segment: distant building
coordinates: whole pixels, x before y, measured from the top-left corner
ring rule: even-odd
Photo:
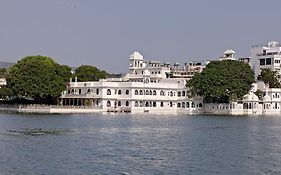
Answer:
[[[234,50],[230,49],[229,49],[224,52],[224,56],[220,57],[219,61],[220,60],[235,60],[235,56],[236,52]]]
[[[251,57],[242,57],[238,59],[238,61],[243,62],[247,64],[250,64]]]
[[[277,73],[281,74],[281,46],[276,41],[272,41],[265,45],[258,45],[252,46],[251,51],[251,56],[250,65],[254,71],[256,79],[261,72],[261,69],[265,68],[269,68],[274,71],[279,72]]]

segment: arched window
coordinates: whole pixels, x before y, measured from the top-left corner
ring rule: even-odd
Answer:
[[[143,107],[143,101],[140,101],[140,107]]]
[[[180,108],[181,107],[181,103],[177,103],[177,107]]]
[[[141,89],[139,92],[139,95],[143,95],[143,91]]]
[[[107,95],[111,95],[111,90],[109,89],[107,89]]]
[[[182,102],[182,108],[185,108],[185,102]]]
[[[173,92],[171,90],[170,95],[171,96],[173,96]]]
[[[118,106],[121,106],[121,101],[118,101]]]
[[[189,108],[190,104],[189,102],[186,102],[186,108]]]
[[[120,90],[118,90],[118,95],[121,95],[122,93],[122,91]]]
[[[129,90],[126,90],[126,95],[129,95]]]
[[[149,95],[152,95],[152,90],[150,90],[149,93]]]
[[[111,102],[109,101],[107,101],[107,107],[111,107]]]
[[[165,95],[164,91],[160,91],[160,95],[163,96]]]
[[[195,103],[193,101],[191,104],[192,109],[193,108],[195,107]]]
[[[129,106],[129,101],[126,101],[126,106]]]
[[[146,107],[149,107],[150,106],[148,100],[145,104]]]
[[[170,107],[173,107],[173,102],[170,102]]]
[[[87,93],[90,93],[92,91],[89,89],[87,89]]]
[[[185,94],[185,91],[182,91],[182,95],[184,98]]]
[[[181,97],[181,91],[178,91],[178,97]]]
[[[156,102],[153,102],[153,107],[156,107]]]
[[[111,102],[109,101],[107,101],[106,105],[107,107],[111,107]]]
[[[153,90],[153,95],[157,95],[156,90]]]
[[[146,90],[146,95],[149,95],[149,90]]]
[[[199,107],[202,107],[203,106],[202,103],[199,103]]]
[[[135,101],[135,107],[138,107],[139,105],[138,101]]]
[[[138,90],[135,90],[135,95],[138,95]]]

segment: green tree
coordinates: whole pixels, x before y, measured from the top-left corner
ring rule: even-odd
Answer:
[[[209,103],[214,102],[226,103],[231,100],[235,100],[240,99],[251,89],[252,84],[255,80],[253,72],[249,65],[241,62],[228,60],[222,61],[213,61],[209,63],[203,71],[199,74],[194,75],[192,79],[187,82],[187,86],[188,86],[192,95],[196,95],[203,96],[205,102]]]
[[[93,66],[86,65],[82,65],[76,69],[75,72],[74,77],[76,76],[78,80],[78,81],[82,82],[91,81],[98,81],[99,79],[103,79],[107,77],[107,73],[104,71],[97,68]]]
[[[25,57],[12,67],[11,68],[9,74],[7,78],[7,87],[11,90],[13,98],[14,97],[28,99],[32,99],[32,102],[37,103],[53,104],[57,102],[57,100],[61,93],[65,90],[66,86],[66,82],[68,81],[71,76],[71,69],[67,66],[62,66],[56,63],[52,58],[43,56],[29,56]]]
[[[280,88],[281,86],[280,82],[279,81],[280,76],[278,74],[276,71],[273,71],[269,68],[264,68],[266,69],[262,69],[261,73],[258,77],[258,80],[262,80],[266,85],[269,85],[269,88]]]
[[[10,97],[12,93],[10,89],[5,86],[1,86],[0,89],[0,99],[4,100],[8,99],[9,95]]]

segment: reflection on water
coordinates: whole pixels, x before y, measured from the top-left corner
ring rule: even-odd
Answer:
[[[24,115],[2,114],[0,118],[0,174],[103,174],[122,174],[126,175],[145,174],[281,174],[281,118],[275,117],[242,117],[188,116],[126,115],[44,115]]]

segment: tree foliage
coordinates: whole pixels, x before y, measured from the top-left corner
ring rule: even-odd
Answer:
[[[9,74],[7,78],[7,86],[11,91],[13,97],[20,98],[31,99],[35,103],[45,103],[49,104],[56,103],[57,98],[60,96],[61,92],[65,90],[66,86],[66,82],[68,81],[71,76],[71,69],[67,66],[57,64],[52,58],[43,56],[29,56],[25,57],[12,67],[11,68]]]
[[[251,88],[252,84],[255,80],[253,72],[249,65],[241,62],[228,60],[222,61],[213,61],[209,63],[206,67],[200,74],[196,74],[192,79],[187,82],[187,85],[190,89],[190,94],[195,95],[204,96],[204,101],[208,103],[213,102],[226,103],[230,101],[230,100],[234,100],[242,98]]]
[[[264,68],[266,69],[262,69],[261,73],[258,77],[258,79],[263,81],[266,85],[269,85],[269,88],[280,88],[281,86],[280,81],[279,83],[279,78],[280,78],[277,72],[275,71],[273,71],[269,68]]]
[[[0,68],[0,78],[6,78],[7,74],[7,69],[5,68]]]
[[[77,76],[78,81],[82,82],[91,81],[99,81],[97,80],[102,79],[106,78],[107,74],[106,72],[97,68],[93,66],[87,65],[82,65],[76,69],[75,72],[74,76]]]

